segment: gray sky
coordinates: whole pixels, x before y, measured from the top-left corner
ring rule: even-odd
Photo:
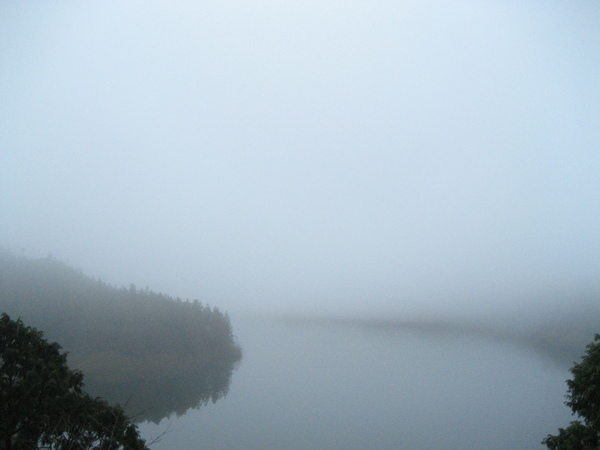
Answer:
[[[194,298],[232,310],[360,313],[370,311],[394,314],[417,311],[489,311],[531,305],[556,295],[600,292],[600,2],[594,1],[240,1],[1,2],[0,8],[0,244],[31,257],[49,253],[90,275],[118,285],[133,283],[175,296]]]

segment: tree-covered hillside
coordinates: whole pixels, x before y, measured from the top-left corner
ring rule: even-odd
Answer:
[[[226,394],[234,364],[241,359],[241,350],[234,337],[228,315],[215,307],[210,307],[199,302],[182,301],[148,289],[118,288],[91,278],[53,258],[32,259],[16,256],[2,248],[0,252],[0,310],[43,331],[49,340],[59,342],[69,353],[69,365],[83,371],[86,377],[86,390],[109,400],[124,402],[130,401],[136,413],[150,408],[142,417],[157,420],[171,413],[181,413],[190,408],[219,398]]]

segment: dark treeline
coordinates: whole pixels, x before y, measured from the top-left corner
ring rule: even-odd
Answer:
[[[129,413],[139,414],[138,420],[148,419],[156,421],[172,413],[181,414],[189,408],[216,401],[227,393],[233,368],[241,358],[241,350],[234,337],[228,315],[217,308],[194,301],[184,301],[147,289],[119,288],[91,278],[53,258],[33,259],[16,256],[4,249],[0,249],[0,311],[42,330],[49,340],[58,342],[69,354],[69,365],[85,372],[86,391],[114,402],[128,403]]]

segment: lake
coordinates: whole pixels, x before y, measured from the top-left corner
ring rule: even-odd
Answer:
[[[205,448],[210,449],[492,449],[523,449],[542,448],[540,440],[574,420],[564,403],[568,370],[527,347],[480,337],[367,328],[321,323],[292,323],[279,320],[231,315],[233,329],[243,349],[243,360],[233,375],[227,396],[213,404],[190,410],[182,416],[166,418],[157,424],[145,422],[139,426],[143,437],[149,441],[163,432],[169,430],[152,448],[158,450]]]

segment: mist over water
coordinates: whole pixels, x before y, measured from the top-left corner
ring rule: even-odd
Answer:
[[[32,259],[49,254],[92,277],[117,286],[135,286],[216,306],[233,314],[294,318],[310,328],[317,322],[336,323],[352,337],[373,326],[395,336],[407,329],[452,329],[451,338],[510,347],[537,355],[562,372],[596,330],[600,281],[600,112],[599,2],[413,1],[333,2],[193,2],[128,4],[114,1],[42,4],[4,1],[0,6],[0,246]],[[240,366],[240,385],[247,384],[252,365],[273,357],[265,355]],[[263,345],[258,336],[244,332],[250,349]],[[302,340],[302,331],[281,334]],[[357,350],[357,362],[369,353]]]
[[[548,432],[572,420],[570,412],[560,401],[565,391],[566,370],[558,367],[550,360],[524,347],[458,334],[413,333],[409,330],[371,329],[328,323],[287,322],[241,315],[232,319],[240,340],[245,343],[243,363],[233,376],[232,388],[224,401],[157,424],[141,424],[141,430],[148,437],[156,436],[166,429],[172,430],[154,448],[243,448],[247,449],[306,448],[331,449],[397,448],[416,449],[444,448],[457,449],[540,449],[540,441]]]

